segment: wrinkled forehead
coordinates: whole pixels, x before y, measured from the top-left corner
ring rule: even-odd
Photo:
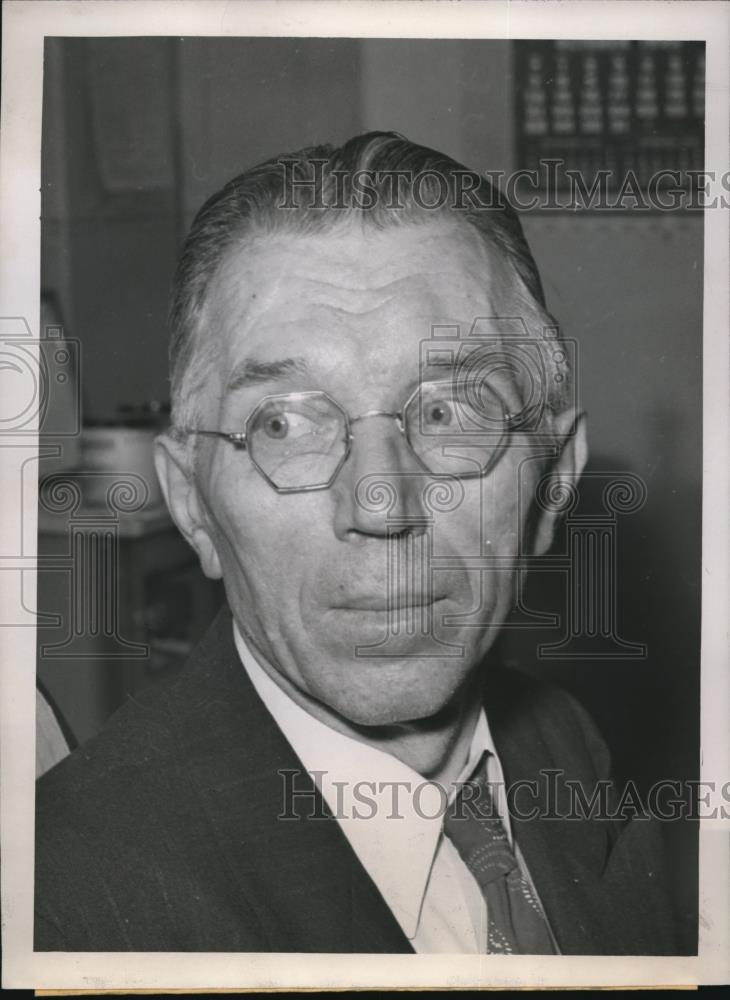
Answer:
[[[252,338],[264,326],[269,339],[285,324],[329,315],[333,321],[375,318],[387,312],[402,318],[410,315],[422,324],[452,321],[468,328],[479,315],[513,315],[519,298],[514,273],[498,250],[488,248],[468,226],[444,222],[408,224],[382,230],[357,224],[342,225],[331,231],[302,235],[258,235],[229,250],[210,285],[206,306],[211,330],[226,341]]]
[[[529,338],[528,304],[511,267],[497,249],[487,246],[469,226],[433,223],[408,224],[383,230],[352,225],[309,235],[259,235],[230,250],[211,284],[206,306],[206,334],[216,355],[214,367],[215,397],[222,401],[234,390],[276,385],[277,391],[325,389],[349,406],[394,405],[420,381],[468,377],[473,383],[486,379],[509,396],[511,410],[519,409],[524,395],[524,341]],[[537,384],[531,374],[526,382]]]

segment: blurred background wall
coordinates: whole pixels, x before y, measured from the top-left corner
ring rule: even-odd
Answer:
[[[165,316],[172,269],[185,231],[201,202],[231,176],[268,157],[318,142],[339,142],[364,129],[392,129],[445,152],[479,171],[513,170],[517,164],[514,102],[515,42],[426,40],[151,38],[147,39],[47,39],[43,151],[42,286],[56,295],[67,334],[81,341],[84,421],[111,422],[121,407],[168,400]],[[550,306],[567,336],[578,340],[580,389],[589,420],[593,472],[634,472],[646,482],[648,498],[642,509],[617,521],[618,630],[626,641],[646,644],[646,658],[581,662],[536,657],[538,644],[556,641],[555,629],[519,630],[506,638],[502,655],[518,668],[550,674],[576,693],[597,720],[614,753],[618,774],[634,778],[643,790],[658,779],[696,777],[699,756],[699,654],[701,486],[702,217],[700,213],[534,211],[523,213],[523,223],[542,275]],[[164,641],[168,609],[159,610],[167,569],[178,581],[179,605],[198,609],[195,627],[176,648],[181,655],[203,628],[221,594],[211,593],[161,514],[153,537],[158,575],[151,586],[141,550],[151,551],[151,539],[137,535],[141,548],[122,557],[125,574],[145,578],[125,592],[125,602],[141,606],[124,612],[130,636],[147,642],[157,613],[157,637]],[[96,730],[121,697],[149,678],[143,661],[120,683],[126,661],[41,659],[40,676],[82,739]],[[684,914],[690,949],[693,935],[695,830],[687,825],[670,836],[678,905]],[[553,610],[564,599],[562,578],[546,573],[527,592],[532,607]],[[42,609],[63,612],[66,591],[50,585],[50,574],[39,590]]]

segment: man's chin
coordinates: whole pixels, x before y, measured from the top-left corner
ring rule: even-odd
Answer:
[[[340,677],[340,683],[331,684],[332,676],[326,683],[318,685],[317,698],[345,721],[356,726],[372,728],[422,722],[440,715],[458,700],[470,673],[463,658],[444,658],[433,656],[421,656],[415,654],[405,657],[359,657],[350,667],[347,677]]]

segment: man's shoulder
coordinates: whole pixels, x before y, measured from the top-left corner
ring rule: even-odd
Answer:
[[[216,795],[227,781],[237,781],[242,761],[252,760],[252,770],[261,756],[250,720],[261,715],[226,642],[222,640],[220,620],[178,676],[154,685],[129,701],[112,717],[102,731],[41,778],[36,789],[36,949],[41,950],[208,950],[253,947],[256,920],[247,913],[245,898],[238,902],[243,917],[238,925],[225,920],[227,892],[226,869],[219,856],[219,843],[225,840],[211,813]],[[253,842],[241,807],[240,844]],[[230,614],[222,627],[230,632]]]
[[[99,733],[89,739],[39,779],[37,786],[37,809],[40,817],[47,808],[57,817],[67,806],[76,812],[90,796],[97,805],[113,788],[116,795],[121,785],[139,786],[140,775],[164,771],[176,754],[176,722],[169,698],[171,684],[163,683],[158,687],[145,691],[142,696],[131,698],[110,718]]]
[[[576,769],[587,778],[607,778],[611,771],[610,753],[598,727],[580,701],[564,688],[534,674],[511,668],[496,668],[488,674],[485,691],[485,706],[491,729],[499,747],[506,756],[538,761],[541,768],[554,766],[563,769]]]
[[[100,731],[39,779],[37,786],[37,822],[42,832],[44,818],[49,813],[55,826],[64,815],[77,819],[87,807],[97,813],[107,805],[137,799],[148,789],[158,789],[164,794],[170,794],[178,782],[181,767],[200,742],[199,734],[217,732],[215,713],[230,711],[231,702],[226,675],[231,670],[230,651],[221,641],[226,615],[222,614],[189,661],[177,675],[161,680],[128,699],[111,717]]]

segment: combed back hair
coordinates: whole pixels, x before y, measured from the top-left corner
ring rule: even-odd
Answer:
[[[238,175],[207,200],[196,216],[186,240],[175,272],[169,317],[172,429],[195,426],[199,396],[215,365],[216,347],[200,320],[210,285],[227,253],[261,236],[288,234],[294,236],[326,233],[355,222],[379,230],[406,224],[423,224],[448,216],[473,229],[487,249],[498,252],[507,262],[515,278],[513,315],[524,320],[528,333],[540,346],[547,385],[543,386],[547,418],[561,410],[569,390],[569,377],[553,378],[555,345],[544,343],[543,330],[556,325],[546,310],[541,280],[515,211],[489,181],[444,154],[416,144],[393,132],[370,132],[352,138],[340,147],[322,145],[275,157]]]

